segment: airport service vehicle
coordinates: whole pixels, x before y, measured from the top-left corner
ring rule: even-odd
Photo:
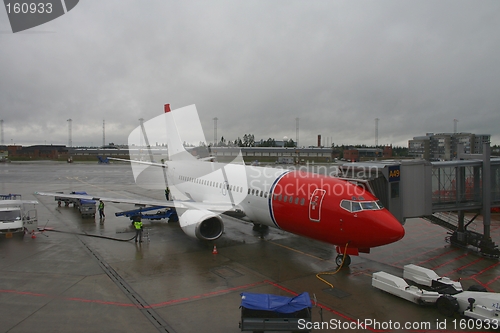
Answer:
[[[60,192],[56,197],[55,195],[55,201],[57,201],[59,206],[61,206],[61,203],[64,202],[66,207],[72,204],[74,208],[77,208],[80,213],[82,217],[95,217],[96,211],[96,200],[79,197],[67,197],[64,193]],[[69,194],[80,196],[88,196],[87,192],[81,191],[74,191]]]
[[[372,286],[409,301],[421,305],[435,304],[442,315],[451,316],[457,313],[470,318],[482,320],[490,323],[498,328],[500,325],[500,294],[488,292],[483,288],[479,286],[471,286],[468,291],[464,291],[460,282],[452,280],[446,277],[440,277],[432,270],[412,264],[404,265],[404,271],[403,278],[392,275],[383,271],[374,273],[372,277]],[[410,281],[412,285],[408,284],[406,280]]]
[[[26,232],[30,233],[36,230],[37,226],[37,212],[34,206],[39,201],[33,200],[21,200],[21,196],[17,194],[10,194],[8,195],[0,195],[0,234],[4,234],[7,238],[11,238],[14,233],[23,234]],[[34,209],[28,209],[31,204]]]
[[[120,160],[130,162],[137,181],[149,168],[157,171],[157,178],[150,182],[158,185],[158,189],[170,188],[174,201],[107,198],[98,196],[65,196],[67,197],[176,208],[180,226],[187,235],[201,240],[214,241],[223,234],[224,226],[220,214],[224,213],[264,227],[273,227],[299,235],[335,245],[338,253],[336,264],[350,265],[350,255],[370,252],[371,248],[396,242],[404,236],[404,230],[401,224],[380,202],[369,190],[348,180],[301,171],[287,169],[244,165],[243,160],[233,163],[219,163],[210,158],[195,158],[193,150],[185,150],[180,134],[186,135],[185,130],[179,131],[177,122],[189,119],[190,130],[202,133],[196,107],[192,105],[171,111],[168,103],[163,115],[153,118],[136,129],[147,139],[144,127],[160,124],[166,132],[168,159],[161,163],[155,162],[151,152],[149,161],[131,160]],[[41,195],[62,196],[54,193],[36,192]]]

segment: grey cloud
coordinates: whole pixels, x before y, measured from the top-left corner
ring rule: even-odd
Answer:
[[[452,132],[454,118],[459,119],[459,130],[492,134],[493,143],[500,143],[498,128],[500,98],[497,92],[499,80],[500,22],[496,19],[500,13],[500,3],[493,1],[426,1],[412,2],[390,1],[221,1],[201,2],[149,1],[94,1],[86,0],[65,16],[32,30],[52,33],[0,34],[0,67],[0,113],[4,123],[6,141],[12,138],[19,143],[67,142],[67,118],[73,118],[73,142],[101,144],[102,120],[106,119],[106,140],[124,144],[139,118],[149,119],[161,113],[163,103],[171,103],[174,108],[196,103],[208,141],[213,141],[213,118],[218,117],[218,135],[232,140],[246,133],[253,133],[258,138],[281,138],[285,135],[295,139],[295,118],[300,117],[300,144],[315,145],[317,133],[330,138],[336,143],[374,143],[374,119],[379,118],[379,143],[406,145],[407,139],[428,132]],[[0,30],[7,31],[6,14],[0,10]]]

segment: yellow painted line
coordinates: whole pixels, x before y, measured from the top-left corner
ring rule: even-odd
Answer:
[[[329,260],[324,259],[302,251],[277,243],[269,240],[266,240],[266,241],[275,245],[286,249],[303,255],[322,261],[332,263],[336,263]]]

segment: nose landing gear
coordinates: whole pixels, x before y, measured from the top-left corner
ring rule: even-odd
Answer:
[[[349,255],[345,254],[338,254],[335,259],[335,263],[340,267],[340,266],[345,267],[349,266],[351,262],[351,259]]]

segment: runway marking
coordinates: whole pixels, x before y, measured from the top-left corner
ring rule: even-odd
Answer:
[[[441,257],[453,252],[457,251],[458,249],[456,248],[454,248],[449,251],[445,252],[435,256],[423,261],[419,262],[419,265],[423,264]]]
[[[468,253],[466,253],[459,256],[445,262],[436,266],[432,267],[434,270],[438,268],[440,268],[449,264],[455,261],[465,257],[468,256]]]
[[[485,259],[483,258],[479,258],[467,264],[457,268],[447,273],[443,274],[443,276],[447,276],[451,274],[460,270],[462,270],[467,267],[471,266]]]
[[[415,258],[429,253],[434,251],[442,249],[442,247],[438,247],[433,249],[432,249],[428,251],[421,253],[419,253],[415,255],[399,260],[393,263],[394,264],[409,260]],[[411,253],[412,252],[418,248],[414,249],[411,249]]]
[[[328,262],[331,263],[336,263],[330,260],[321,258],[305,252],[289,247],[285,245],[284,245],[268,240],[265,241],[267,242],[275,245],[289,250],[297,253],[311,257],[320,261]]]
[[[186,302],[203,299],[211,297],[218,296],[223,294],[227,294],[232,292],[251,288],[265,284],[267,280],[261,281],[249,284],[225,289],[193,296],[177,299],[172,300],[158,303],[145,307],[146,308],[157,308]]]

